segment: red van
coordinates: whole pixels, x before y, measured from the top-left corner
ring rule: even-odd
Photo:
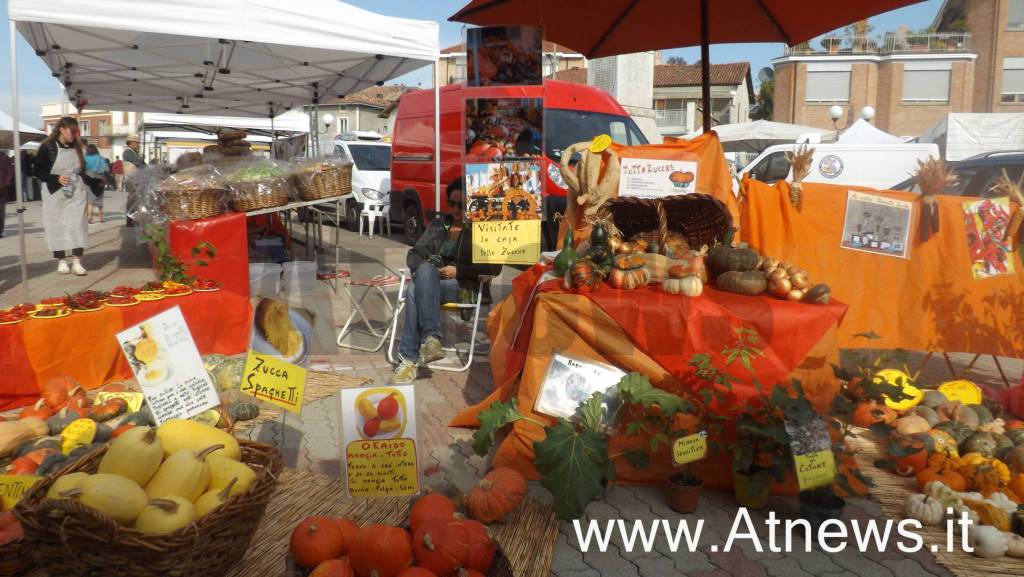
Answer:
[[[490,88],[492,92],[500,89],[502,98],[543,98],[545,150],[544,171],[547,175],[545,205],[546,218],[544,244],[552,247],[557,226],[549,217],[556,212],[565,213],[566,187],[558,169],[562,150],[574,143],[589,140],[600,134],[608,134],[617,142],[628,145],[646,144],[647,140],[630,116],[610,94],[596,87],[560,81],[548,81],[542,86]],[[390,203],[391,218],[405,225],[407,243],[413,244],[423,230],[424,224],[436,215],[434,183],[434,115],[432,90],[409,91],[401,97],[393,132]],[[463,111],[463,85],[442,86],[440,94],[441,115],[441,186],[445,187],[440,196],[441,212],[449,212],[446,190],[462,186],[462,158],[465,146],[461,128]]]

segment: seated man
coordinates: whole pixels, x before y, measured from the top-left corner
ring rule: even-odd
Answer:
[[[442,303],[471,302],[476,297],[481,275],[498,275],[501,269],[499,265],[473,265],[472,260],[472,228],[462,223],[462,189],[457,183],[447,189],[448,203],[455,216],[444,214],[434,219],[407,255],[407,266],[412,275],[412,282],[406,294],[404,328],[399,349],[399,363],[390,382],[397,384],[411,383],[417,378],[417,366],[425,366],[444,357],[440,337],[440,312]]]

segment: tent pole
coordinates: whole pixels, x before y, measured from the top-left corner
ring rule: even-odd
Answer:
[[[440,132],[440,84],[439,79],[440,69],[437,61],[435,60],[433,67],[434,99],[434,161],[435,207],[435,211],[440,213],[441,195],[440,191],[441,181],[441,155]]]
[[[709,0],[700,0],[700,9],[701,47],[702,100],[702,132],[707,134],[711,129],[711,107],[710,84],[709,41]]]
[[[24,215],[21,166],[20,133],[20,116],[17,83],[16,42],[17,34],[16,25],[13,20],[9,20],[9,43],[12,113],[12,131],[14,160],[15,186],[19,232],[20,268],[23,302],[30,302],[28,286]]]

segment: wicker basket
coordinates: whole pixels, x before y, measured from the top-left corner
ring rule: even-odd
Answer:
[[[29,567],[33,564],[30,554],[31,548],[26,545],[26,540],[22,539],[0,547],[0,577],[17,577],[26,573]]]
[[[171,220],[191,220],[211,217],[219,215],[226,211],[223,201],[223,195],[228,191],[218,188],[204,188],[202,189],[184,189],[162,190],[164,198],[163,210]]]
[[[598,218],[610,221],[619,231],[623,239],[631,241],[639,240],[664,245],[671,232],[681,234],[690,247],[698,248],[704,245],[712,246],[720,242],[732,225],[732,218],[725,204],[712,196],[701,194],[690,194],[657,198],[619,197],[610,199],[600,206],[596,214]]]
[[[112,577],[221,577],[243,558],[275,488],[282,463],[279,453],[272,446],[240,440],[243,461],[257,472],[257,479],[244,494],[236,496],[192,525],[167,535],[150,535],[120,525],[104,515],[73,500],[46,499],[45,495],[58,475],[78,471],[95,473],[107,448],[103,447],[72,465],[38,483],[26,493],[14,512],[21,522],[35,558],[42,568],[53,570],[51,574],[70,575],[82,573]]]
[[[351,182],[352,168],[351,164],[333,164],[313,163],[300,169],[295,175],[295,182],[300,198],[304,201],[335,197],[351,193]]]
[[[234,210],[243,212],[281,206],[288,203],[289,199],[293,194],[294,189],[289,178],[285,176],[281,176],[264,180],[249,182],[235,182],[229,183],[231,205]]]

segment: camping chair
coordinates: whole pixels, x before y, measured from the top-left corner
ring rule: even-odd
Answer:
[[[401,287],[404,276],[404,270],[402,280],[393,275],[378,275],[368,279],[349,280],[344,283],[344,289],[352,305],[353,309],[337,337],[337,345],[341,347],[369,352],[376,352],[380,350],[388,338],[390,331],[394,330],[395,320],[399,317],[404,306],[404,301],[401,297],[401,290],[395,295],[394,302],[387,292],[394,287]],[[383,327],[375,328],[367,316],[363,304],[367,297],[376,293],[383,301],[388,313],[392,318],[385,319]],[[365,334],[377,339],[375,346],[369,347],[343,342],[351,333]],[[357,314],[366,329],[356,329],[354,321]],[[363,291],[357,299],[350,287],[362,287]]]
[[[443,359],[431,363],[427,366],[434,370],[457,372],[467,371],[472,363],[476,354],[488,355],[490,350],[476,351],[476,345],[481,309],[484,304],[485,291],[493,277],[489,276],[479,276],[480,285],[474,303],[443,303],[441,307],[442,312],[461,314],[465,311],[472,311],[472,319],[471,334],[466,359],[464,363],[459,359],[459,350],[457,346],[441,348],[446,353],[453,353],[454,359],[447,356]],[[396,312],[390,330],[390,339],[387,351],[387,360],[393,364],[397,362],[394,352],[399,316]],[[407,269],[400,269],[401,277],[397,309],[404,309],[407,283],[410,279]]]

